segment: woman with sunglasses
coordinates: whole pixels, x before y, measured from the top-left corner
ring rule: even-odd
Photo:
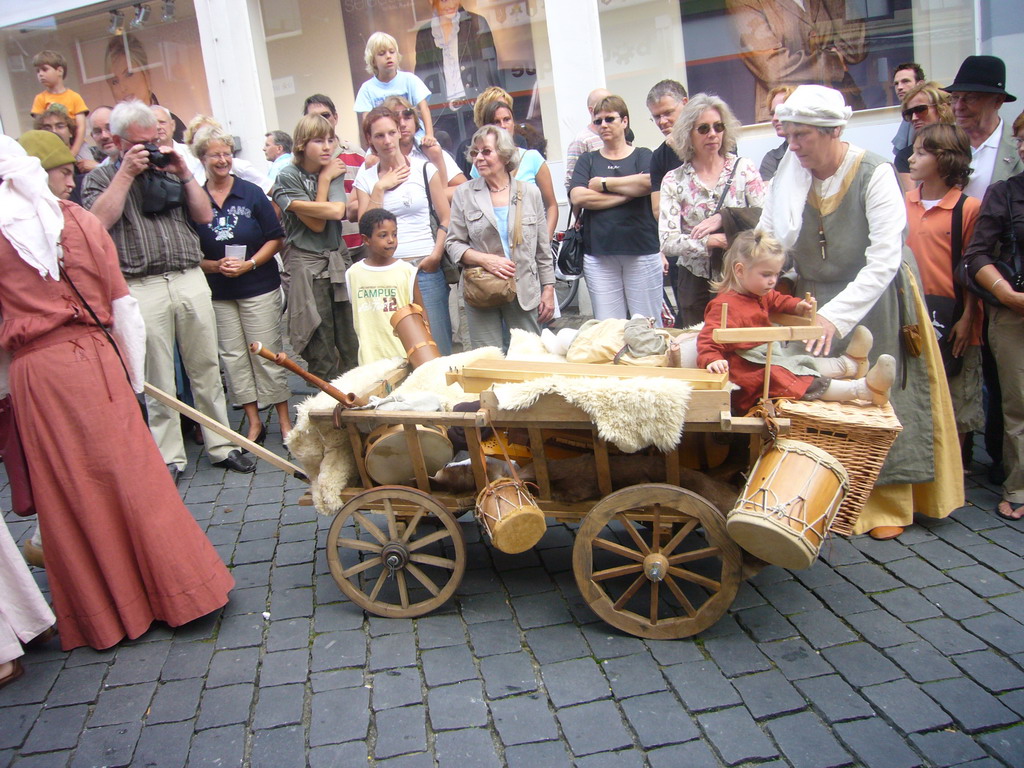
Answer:
[[[451,155],[433,138],[427,139],[421,144],[415,137],[420,127],[418,114],[409,101],[401,96],[390,96],[381,105],[391,111],[398,125],[400,136],[399,142],[402,153],[409,158],[414,158],[432,164],[441,176],[446,195],[450,203],[456,187],[466,182],[467,178]]]
[[[685,326],[703,322],[705,309],[712,296],[709,280],[719,278],[722,251],[729,245],[723,225],[722,209],[760,209],[765,195],[765,187],[754,161],[734,155],[739,123],[726,103],[717,96],[702,93],[692,96],[673,128],[669,141],[683,164],[665,176],[661,186],[659,232],[661,251],[666,257],[677,256],[679,268],[679,322]]]
[[[614,318],[627,319],[637,314],[652,318],[661,326],[662,282],[669,265],[658,251],[657,225],[650,206],[649,172],[652,153],[650,149],[630,146],[625,138],[629,123],[628,109],[622,97],[610,94],[595,105],[593,123],[603,143],[600,149],[582,154],[574,168],[570,188],[570,200],[573,205],[583,208],[584,258],[583,274],[591,297],[595,318],[601,320]]]
[[[905,192],[915,187],[915,183],[910,176],[909,160],[914,150],[913,136],[926,126],[939,123],[951,125],[955,123],[950,94],[944,91],[934,82],[925,82],[917,85],[907,91],[902,102],[902,119],[912,125],[911,144],[895,153],[894,164]]]
[[[450,355],[452,350],[452,327],[448,305],[449,288],[440,265],[449,221],[449,204],[440,175],[434,165],[402,153],[399,124],[390,110],[382,105],[369,111],[363,121],[364,138],[380,160],[370,168],[365,166],[358,172],[354,184],[357,196],[359,218],[372,208],[383,208],[395,214],[398,226],[399,240],[394,256],[418,267],[417,284],[421,293],[433,337],[442,355]],[[438,224],[436,236],[431,231],[431,208],[437,217]]]

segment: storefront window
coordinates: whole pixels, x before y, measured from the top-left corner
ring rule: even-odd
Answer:
[[[63,55],[68,63],[66,86],[79,93],[90,109],[134,97],[151,104],[158,103],[168,108],[176,118],[178,139],[186,123],[196,114],[210,112],[210,102],[193,3],[189,0],[177,0],[173,3],[152,2],[144,5],[150,12],[137,18],[135,6],[93,6],[1,30],[10,84],[0,106],[5,132],[15,136],[32,128],[32,119],[29,115],[34,96],[42,90],[32,64],[33,55],[43,50],[53,50]]]

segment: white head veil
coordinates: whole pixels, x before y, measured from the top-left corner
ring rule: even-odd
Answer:
[[[64,224],[64,218],[57,198],[48,187],[48,176],[37,157],[27,155],[21,144],[8,136],[0,135],[0,207],[0,231],[9,240],[23,260],[39,272],[41,276],[59,280],[58,258],[59,242]]]
[[[787,249],[793,247],[801,229],[804,206],[812,183],[811,172],[803,167],[793,152],[787,152],[780,164],[772,183],[773,206],[771,223],[774,235]],[[852,109],[845,104],[842,94],[834,89],[818,85],[801,85],[776,109],[775,114],[780,121],[799,123],[816,127],[845,127],[852,114]]]

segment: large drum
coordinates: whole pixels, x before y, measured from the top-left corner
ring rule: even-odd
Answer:
[[[402,425],[382,425],[370,433],[366,438],[365,461],[366,471],[373,480],[381,485],[408,484],[415,481],[415,471],[409,449],[408,438]],[[428,476],[435,474],[452,460],[454,453],[452,445],[443,426],[416,425],[416,434]]]
[[[475,511],[476,517],[487,533],[494,547],[508,554],[516,554],[531,548],[542,538],[547,526],[543,512],[537,507],[534,500],[521,481],[505,477],[490,482],[477,496]]]
[[[728,516],[726,526],[729,536],[747,552],[769,563],[792,569],[808,568],[815,561],[832,522],[849,488],[849,479],[846,471],[839,461],[822,449],[800,441],[779,439],[758,460],[736,505]]]

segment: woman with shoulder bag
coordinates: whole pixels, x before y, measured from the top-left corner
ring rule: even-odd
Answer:
[[[554,271],[552,254],[548,243],[545,210],[540,191],[536,186],[513,180],[517,151],[508,132],[495,126],[483,126],[473,137],[469,156],[480,176],[457,189],[453,201],[450,230],[446,243],[449,256],[464,267],[463,284],[471,347],[502,346],[502,325],[540,333],[540,324],[551,319],[554,309]]]

